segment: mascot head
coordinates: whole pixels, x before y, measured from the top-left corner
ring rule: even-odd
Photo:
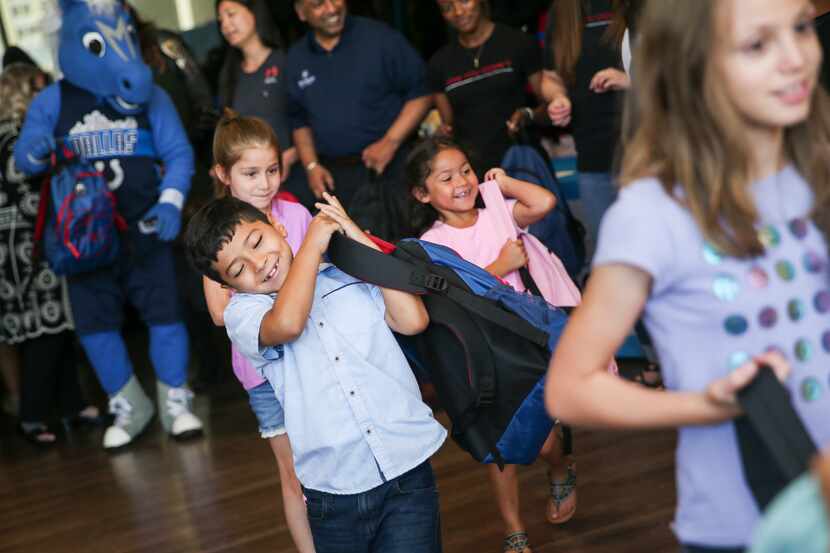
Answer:
[[[118,111],[125,114],[136,113],[150,100],[153,88],[152,72],[142,60],[136,32],[132,21],[121,0],[61,0],[62,20],[59,45],[59,63],[65,78],[73,84],[107,100]]]

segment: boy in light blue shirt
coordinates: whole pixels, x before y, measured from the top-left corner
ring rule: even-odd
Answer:
[[[438,497],[428,458],[439,449],[447,434],[422,401],[416,381],[391,331],[411,335],[425,330],[429,318],[420,298],[403,292],[375,287],[346,275],[330,264],[321,262],[332,234],[338,231],[370,247],[377,248],[349,218],[336,198],[326,194],[318,215],[311,222],[304,241],[294,258],[282,232],[254,207],[233,198],[216,199],[197,213],[188,226],[186,240],[192,263],[204,275],[237,290],[223,315],[230,338],[270,382],[285,411],[285,424],[293,449],[297,474],[306,494],[309,520],[317,553],[337,552],[432,553],[441,550]]]

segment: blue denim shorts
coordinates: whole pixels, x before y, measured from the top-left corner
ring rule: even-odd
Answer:
[[[267,439],[286,433],[284,411],[275,394],[274,390],[269,382],[267,381],[251,389],[247,390],[249,395],[249,403],[259,423],[259,431],[262,438]]]

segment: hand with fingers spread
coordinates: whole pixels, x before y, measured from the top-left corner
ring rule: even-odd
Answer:
[[[738,367],[727,376],[711,382],[706,388],[705,393],[707,400],[716,405],[736,410],[736,415],[741,412],[737,400],[737,393],[748,385],[756,376],[760,365],[765,364],[771,367],[779,380],[784,381],[789,376],[791,368],[786,359],[779,352],[767,352],[756,357],[752,360]]]
[[[316,198],[320,199],[326,191],[334,192],[335,188],[335,182],[330,172],[323,166],[318,163],[314,163],[311,169],[307,169],[307,177],[309,187]]]
[[[602,93],[614,90],[624,90],[630,87],[630,80],[628,76],[624,71],[614,68],[607,68],[597,72],[593,77],[589,85],[590,90],[596,93]]]
[[[336,222],[339,226],[345,235],[354,240],[376,248],[374,244],[352,219],[348,215],[339,200],[334,196],[324,192],[323,197],[326,203],[320,202],[315,203],[315,207],[319,209],[321,214],[324,214]]]
[[[304,240],[304,244],[314,245],[321,255],[327,250],[331,236],[336,232],[342,232],[342,228],[339,223],[329,216],[321,211],[321,212],[314,216],[309,224]]]

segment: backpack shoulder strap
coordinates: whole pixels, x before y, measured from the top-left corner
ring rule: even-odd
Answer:
[[[443,276],[431,270],[426,260],[418,260],[417,266],[413,255],[408,256],[413,262],[391,255],[387,255],[338,234],[334,234],[331,239],[328,250],[329,259],[343,271],[358,279],[380,286],[420,295],[429,294],[442,294],[455,301],[485,319],[507,330],[520,335],[540,346],[547,348],[548,335],[522,318],[499,307],[491,301],[452,284]]]

